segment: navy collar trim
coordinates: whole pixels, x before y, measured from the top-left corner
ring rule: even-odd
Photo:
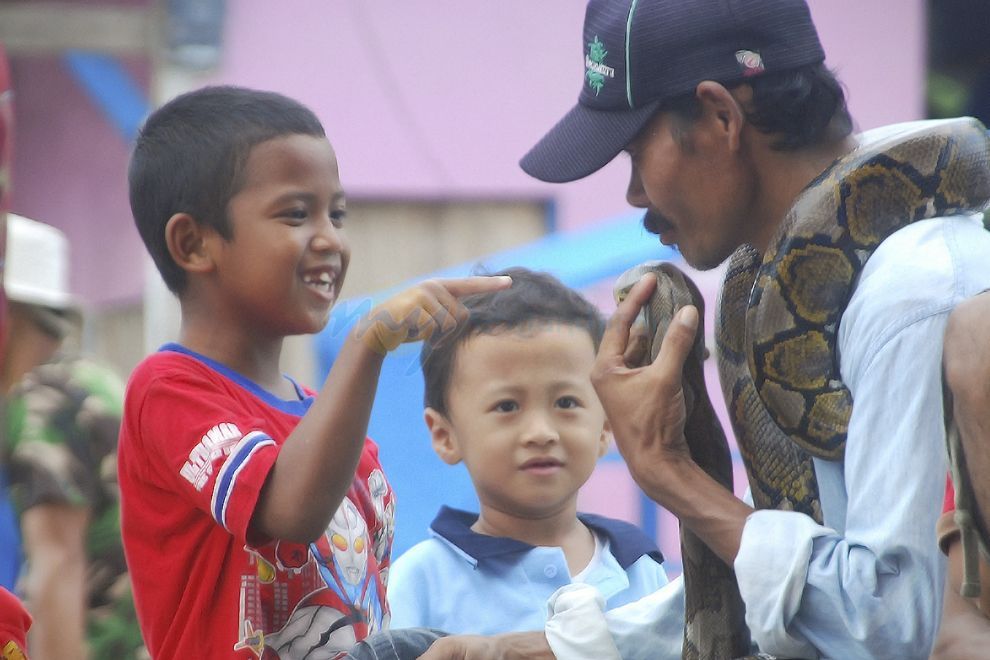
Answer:
[[[511,538],[486,536],[475,532],[469,528],[478,520],[478,514],[443,506],[429,527],[433,532],[476,561],[513,553],[520,553],[532,550],[534,546]],[[579,520],[591,529],[609,540],[611,552],[622,568],[626,569],[644,555],[651,557],[658,563],[663,563],[663,555],[654,543],[637,527],[629,523],[597,515],[578,513]]]
[[[185,355],[194,359],[228,379],[263,401],[270,406],[292,415],[302,416],[307,412],[314,399],[313,395],[308,395],[294,379],[287,375],[282,375],[294,386],[298,399],[288,400],[278,397],[246,377],[223,364],[177,343],[167,343],[159,348],[159,352],[173,352]]]

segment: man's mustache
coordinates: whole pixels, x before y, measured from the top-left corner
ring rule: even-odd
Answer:
[[[653,210],[648,210],[643,217],[643,226],[648,232],[659,235],[663,232],[673,228],[672,223],[665,217],[661,214]]]

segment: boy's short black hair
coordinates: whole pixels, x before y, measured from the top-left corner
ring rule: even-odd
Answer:
[[[165,242],[165,226],[175,213],[188,213],[200,223],[211,227],[226,239],[232,237],[226,207],[242,184],[243,171],[251,149],[258,144],[277,137],[297,134],[325,137],[324,128],[313,112],[298,102],[280,94],[230,86],[204,88],[178,96],[150,115],[140,130],[131,158],[128,172],[130,204],[136,225],[144,243],[169,289],[179,295],[186,285],[186,274],[172,259]]]
[[[424,343],[420,358],[425,383],[424,404],[442,414],[447,414],[446,397],[458,350],[467,339],[478,334],[514,330],[558,324],[576,327],[587,331],[597,352],[606,324],[598,309],[577,292],[547,273],[517,267],[490,274],[511,276],[513,286],[502,290],[465,297],[461,300],[470,313],[469,319],[458,327],[454,333],[440,336]]]

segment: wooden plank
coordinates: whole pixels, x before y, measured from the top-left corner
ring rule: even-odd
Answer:
[[[71,4],[62,2],[22,1],[0,3],[0,40],[9,54],[45,54],[77,49],[110,54],[146,54],[153,48],[155,41],[154,12],[147,8]]]

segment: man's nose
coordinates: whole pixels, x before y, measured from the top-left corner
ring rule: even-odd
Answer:
[[[627,202],[633,207],[644,208],[648,207],[648,201],[640,175],[635,165],[631,165],[630,172],[630,177],[626,195]]]

